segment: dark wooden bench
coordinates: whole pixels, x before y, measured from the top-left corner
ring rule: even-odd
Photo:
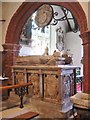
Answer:
[[[7,118],[7,120],[28,120],[33,118],[39,115],[38,113],[29,111],[29,112],[22,114],[12,118]]]
[[[17,94],[20,98],[20,108],[21,108],[25,107],[23,105],[23,98],[26,93],[27,95],[27,87],[34,84],[31,83],[33,82],[29,82],[27,83],[19,84],[7,86],[0,87],[0,91],[4,90],[15,89],[15,94]]]

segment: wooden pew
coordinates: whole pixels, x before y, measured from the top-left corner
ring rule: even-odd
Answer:
[[[5,120],[28,120],[33,118],[39,115],[38,113],[29,111],[30,112],[27,112],[23,114],[16,116],[12,118],[8,118]],[[30,83],[19,84],[8,86],[6,86],[0,87],[0,91],[3,90],[14,89],[18,89],[19,88],[21,94],[21,92],[23,87],[26,87],[30,85],[33,85],[32,82],[28,82]],[[20,107],[21,109],[23,106],[23,101],[22,103],[23,97],[25,95],[21,95],[20,100],[21,100]]]
[[[33,85],[32,82],[28,82],[28,83],[19,84],[7,86],[0,87],[0,91],[4,90],[15,89],[15,93],[20,97],[20,108],[21,108],[25,107],[23,105],[23,98],[26,93],[27,95],[27,88],[28,90],[27,86]]]
[[[28,82],[28,83],[19,84],[7,86],[0,87],[0,90],[5,90],[12,89],[16,88],[23,87],[31,85],[33,85],[32,82]]]
[[[7,120],[29,120],[39,115],[38,113],[29,111],[30,112],[27,112],[25,113],[12,118],[7,118]]]

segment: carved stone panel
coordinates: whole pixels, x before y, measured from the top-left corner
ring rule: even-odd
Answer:
[[[56,99],[58,96],[58,78],[56,78],[56,75],[47,75],[44,80],[44,94],[46,98]]]
[[[24,80],[25,76],[24,78],[24,73],[22,73],[18,72],[17,74],[16,72],[16,82],[15,80],[16,84],[20,84],[25,83],[25,78]]]
[[[72,78],[73,80],[72,75],[69,74],[67,75],[68,74],[64,75],[63,75],[62,79],[63,77],[62,82],[62,97],[60,98],[62,98],[61,102],[62,100],[61,104],[62,102],[61,107],[63,109],[64,109],[70,106],[71,106],[70,97],[72,92],[71,88],[72,90]]]
[[[63,85],[63,99],[65,99],[71,96],[71,92],[72,82],[72,77],[70,75],[66,75],[64,76]]]
[[[39,82],[39,78],[38,74],[28,74],[28,79],[29,83],[31,81],[33,84],[32,89],[30,86],[29,89],[29,93],[32,92],[34,96],[38,96],[39,98],[40,92],[40,86],[39,88],[40,85],[39,84],[40,80]]]

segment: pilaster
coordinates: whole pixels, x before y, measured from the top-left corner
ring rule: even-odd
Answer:
[[[84,76],[83,81],[83,85],[84,89],[83,87],[84,91],[83,92],[90,94],[90,31],[87,31],[83,33],[79,36],[82,38],[83,42],[83,63],[84,67],[83,65],[84,71],[83,72]]]
[[[5,76],[9,77],[9,82],[11,85],[12,81],[12,77],[11,79],[12,74],[11,71],[11,67],[15,62],[16,56],[18,56],[20,47],[20,45],[15,44],[11,44],[7,43],[2,45],[4,50],[3,49],[2,58],[2,72],[5,73]]]

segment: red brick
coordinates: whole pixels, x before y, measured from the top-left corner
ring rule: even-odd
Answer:
[[[12,66],[13,65],[15,61],[15,57],[19,55],[18,54],[20,47],[18,44],[19,44],[19,39],[21,31],[23,26],[27,20],[29,16],[31,16],[33,12],[39,8],[43,3],[41,2],[28,2],[30,3],[26,2],[26,3],[24,2],[18,9],[14,15],[13,16],[10,22],[8,27],[6,36],[5,45],[3,45],[4,49],[3,56],[3,71],[8,77],[9,75],[10,80],[9,80],[11,83],[11,70],[10,66]],[[85,87],[85,92],[90,92],[90,90],[87,89],[90,85],[89,81],[90,75],[89,70],[90,72],[90,51],[89,53],[90,49],[90,31],[88,31],[87,22],[86,16],[80,4],[78,3],[80,2],[46,2],[49,4],[53,4],[62,6],[70,10],[76,19],[78,23],[80,30],[81,35],[79,36],[81,37],[83,41],[84,51],[84,78],[85,84],[84,89]],[[87,85],[87,88],[86,87]]]

